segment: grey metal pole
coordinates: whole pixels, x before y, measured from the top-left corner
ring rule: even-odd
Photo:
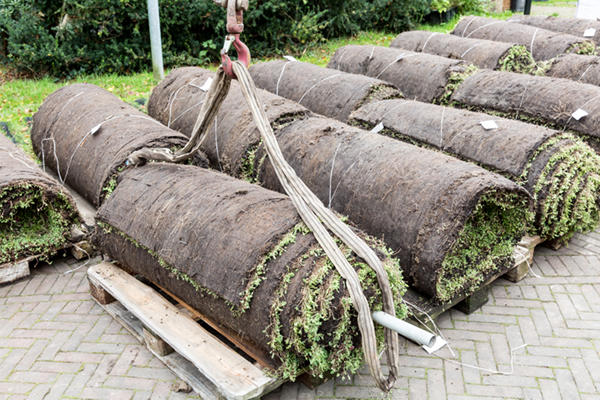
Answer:
[[[161,81],[164,77],[162,50],[160,28],[159,9],[158,0],[147,0],[148,8],[148,14],[150,33],[151,49],[153,69],[153,74],[155,81]]]

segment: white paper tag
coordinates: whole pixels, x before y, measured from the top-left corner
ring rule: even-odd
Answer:
[[[102,125],[102,123],[101,123],[97,125],[91,129],[89,133],[93,135],[99,130],[100,130],[100,129]]]
[[[289,61],[298,61],[292,56],[286,55],[288,56],[284,56],[283,58],[287,59]]]
[[[586,111],[580,108],[573,113],[572,116],[574,119],[579,120],[584,117],[588,115],[590,115]]]
[[[490,120],[486,121],[483,121],[479,123],[483,126],[483,128],[487,130],[496,129],[498,128],[498,126],[494,120]]]
[[[596,33],[596,29],[592,28],[588,28],[590,29],[586,29],[583,35],[584,38],[594,37]]]
[[[433,346],[429,347],[424,345],[422,347],[430,354],[431,354],[437,351],[447,344],[447,343],[444,339],[439,336],[436,336],[436,340]]]
[[[380,122],[379,124],[374,127],[371,131],[373,133],[377,133],[384,129],[384,127],[383,123]]]
[[[201,90],[205,92],[208,91],[214,79],[209,77],[202,87],[200,87],[200,91]]]

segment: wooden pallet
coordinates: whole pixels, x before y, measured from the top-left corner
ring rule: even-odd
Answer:
[[[468,296],[459,296],[446,303],[440,303],[433,301],[430,297],[420,294],[416,290],[409,288],[403,299],[417,308],[409,307],[412,315],[409,321],[417,326],[425,323],[430,329],[434,328],[431,320],[435,321],[439,315],[452,308],[454,308],[466,314],[471,314],[487,303],[489,299],[489,285],[498,278],[502,277],[512,282],[518,282],[526,277],[533,259],[535,247],[543,242],[539,236],[525,236],[517,245],[513,256],[515,260],[515,266],[506,272],[499,273],[491,277],[476,291]]]
[[[30,265],[35,263],[36,261],[44,255],[40,254],[38,255],[30,256],[10,263],[0,264],[0,286],[18,281],[29,276],[30,276]],[[55,251],[67,250],[76,258],[80,260],[89,256],[93,256],[94,252],[91,246],[87,240],[83,240],[75,243],[66,243]]]
[[[153,289],[114,265],[109,263],[101,263],[88,269],[91,293],[96,302],[118,321],[178,376],[185,381],[204,399],[215,399],[240,400],[257,399],[281,385],[285,381],[267,376],[260,364],[251,362],[201,326],[195,319],[193,314],[173,305]]]

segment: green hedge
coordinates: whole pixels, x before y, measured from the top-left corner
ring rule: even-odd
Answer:
[[[4,63],[19,70],[62,77],[69,77],[84,73],[126,73],[149,69],[151,65],[146,0],[2,0],[0,7],[1,58]],[[408,29],[429,11],[429,0],[316,0],[269,0],[251,1],[249,11],[245,13],[245,29],[243,37],[255,56],[302,51],[308,44],[334,37],[352,34],[362,29],[377,29],[396,32]],[[216,61],[225,36],[225,10],[214,5],[211,0],[160,0],[160,10],[164,63],[170,67]]]

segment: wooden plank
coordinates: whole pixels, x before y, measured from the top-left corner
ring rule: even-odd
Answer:
[[[530,267],[533,261],[533,257],[536,246],[543,242],[539,236],[525,236],[517,245],[513,256],[517,265],[507,272],[503,277],[508,280],[515,283],[520,281],[528,275]]]
[[[26,259],[12,263],[8,263],[0,265],[0,284],[10,283],[30,275],[29,262],[28,259]]]
[[[207,400],[221,400],[215,385],[201,375],[192,363],[177,353],[172,353],[166,356],[162,356],[154,352],[152,348],[147,348],[159,359],[177,376],[190,385],[195,392]],[[119,302],[117,301],[106,305],[99,305],[110,315],[114,318],[141,343],[145,343],[143,330],[143,326],[139,319],[136,317]]]
[[[276,369],[272,358],[261,349],[248,340],[238,335],[232,330],[217,323],[210,318],[208,318],[188,305],[176,296],[155,283],[154,284],[178,302],[182,306],[190,312],[196,319],[200,319],[207,323],[211,327],[222,335],[228,340],[255,360],[262,366],[269,369]]]
[[[181,313],[171,304],[153,290],[121,270],[109,263],[101,263],[88,269],[88,276],[92,282],[106,290],[146,326],[168,343],[175,351],[189,360],[197,368],[200,373],[212,382],[223,397],[229,400],[244,400],[257,398],[264,394],[265,390],[275,384],[275,379],[267,377],[260,369],[218,341],[191,319]]]

